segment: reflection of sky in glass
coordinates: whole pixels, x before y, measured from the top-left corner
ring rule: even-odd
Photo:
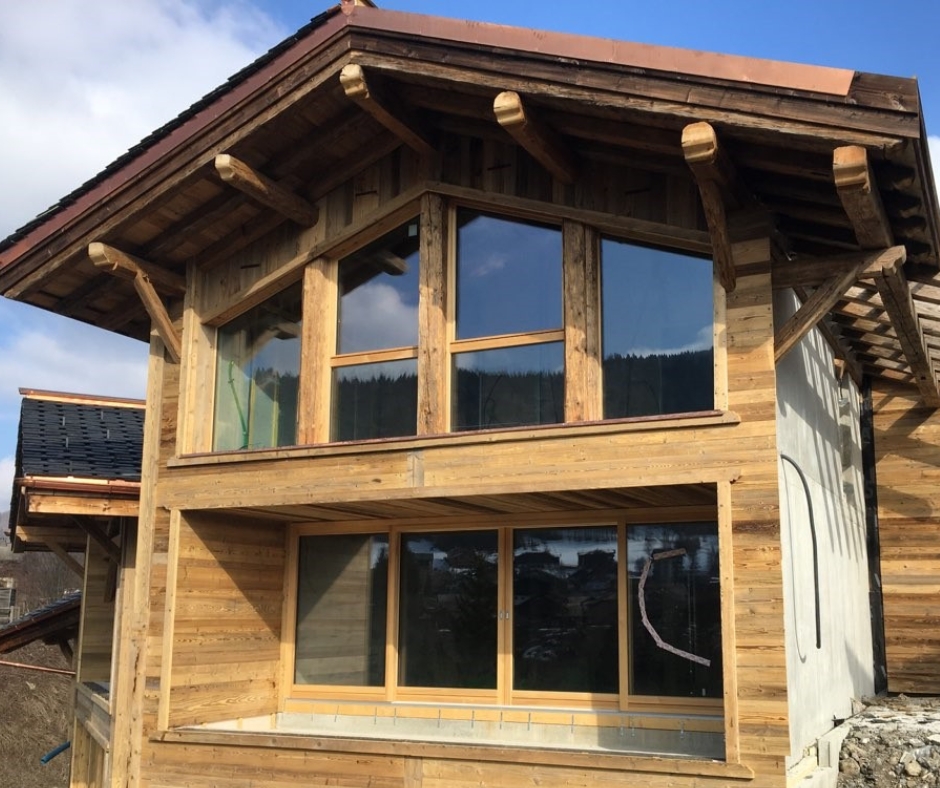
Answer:
[[[339,354],[417,345],[418,330],[418,281],[419,253],[416,251],[404,258],[408,268],[404,274],[393,275],[385,272],[378,272],[366,282],[343,294],[340,299],[337,349]]]
[[[455,354],[455,369],[502,375],[547,374],[562,373],[564,368],[564,353],[563,342],[548,343]]]
[[[617,527],[602,526],[598,527],[534,529],[516,530],[514,534],[514,556],[532,553],[547,553],[558,558],[562,567],[575,568],[580,564],[580,555],[599,550],[609,553],[615,558],[617,554]]]
[[[708,349],[713,346],[713,304],[712,261],[606,239],[602,242],[603,352],[605,357],[632,354],[642,356]]]
[[[458,214],[457,291],[457,338],[467,338],[560,328],[562,324],[562,242],[560,229],[478,215],[462,209]]]

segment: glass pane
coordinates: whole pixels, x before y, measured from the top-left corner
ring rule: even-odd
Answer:
[[[301,287],[297,285],[286,290],[220,328],[218,338],[213,446],[216,451],[293,445],[296,441],[297,402],[300,356]]]
[[[401,686],[492,689],[496,687],[498,539],[496,531],[406,534],[402,536],[399,652],[399,682]]]
[[[334,370],[332,440],[337,441],[375,439],[415,435],[417,422],[417,362],[414,358],[407,360],[341,367]]]
[[[461,209],[458,214],[457,260],[457,318],[456,333],[458,339],[562,328],[562,236],[559,228],[493,217]]]
[[[557,423],[564,422],[564,343],[556,342],[525,346],[455,354],[454,359],[455,377],[454,430],[466,430]]]
[[[417,218],[339,262],[339,285],[340,291],[337,353],[349,353],[417,345],[418,317],[419,224]]]
[[[722,683],[719,566],[717,527],[715,523],[686,523],[674,525],[628,526],[628,559],[630,594],[630,693],[640,695],[691,697],[722,697]],[[647,622],[643,620],[641,601],[645,607]]]
[[[385,682],[385,662],[388,561],[388,535],[356,535],[307,536],[300,539],[295,664],[295,683],[349,686],[383,686]]]
[[[610,693],[618,693],[617,527],[524,529],[514,530],[513,597],[513,687],[518,690],[531,690]]]
[[[603,376],[605,419],[711,410],[714,405],[712,261],[606,239],[602,243]]]

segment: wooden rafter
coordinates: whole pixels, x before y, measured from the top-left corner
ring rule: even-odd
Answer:
[[[374,86],[368,83],[363,68],[357,64],[347,64],[341,71],[340,80],[346,95],[372,116],[377,121],[388,129],[406,145],[421,155],[432,155],[436,153],[435,147],[431,142],[429,136],[413,118],[408,117],[408,113],[400,108],[392,109],[394,103]]]
[[[68,568],[80,578],[84,577],[84,567],[76,560],[71,556],[61,544],[54,540],[47,540],[46,545]]]
[[[874,273],[884,262],[895,259],[898,254],[903,253],[903,247],[891,247],[891,248],[849,253],[824,257],[805,257],[774,265],[772,272],[772,282],[774,289],[788,289],[804,286],[818,286],[835,277],[851,270],[860,270],[859,279],[873,279]]]
[[[578,176],[580,167],[576,157],[551,127],[539,121],[524,104],[519,94],[513,91],[504,91],[495,98],[493,108],[497,121],[516,141],[523,148],[557,179],[568,184],[574,183]]]
[[[818,329],[833,351],[834,357],[834,364],[837,370],[837,374],[840,380],[845,373],[861,388],[863,381],[863,372],[860,364],[849,344],[824,316],[817,324]],[[804,304],[809,298],[809,294],[804,287],[797,286],[793,290]]]
[[[165,344],[167,352],[173,363],[178,363],[181,357],[181,340],[157,291],[157,286],[176,295],[185,294],[185,278],[165,271],[154,265],[100,242],[92,242],[88,248],[88,254],[94,264],[118,276],[131,279],[138,295],[152,321],[153,326]]]
[[[254,169],[244,162],[228,154],[220,154],[215,157],[215,168],[223,181],[258,202],[303,227],[311,227],[317,223],[319,216],[319,209],[310,203]]]
[[[151,279],[156,290],[165,296],[182,297],[186,291],[185,277],[162,268],[140,258],[101,242],[91,242],[88,247],[88,255],[95,266],[108,271],[114,275],[132,281],[141,270]]]
[[[708,123],[700,122],[687,125],[682,131],[682,148],[684,157],[697,183],[712,244],[713,257],[720,282],[727,292],[732,292],[737,284],[728,225],[727,211],[737,188],[737,179],[729,161],[720,148],[714,128]]]
[[[72,518],[76,525],[84,531],[90,538],[100,546],[109,560],[119,565],[121,558],[121,549],[108,536],[105,530],[101,528],[98,524],[86,518],[78,517]]]
[[[906,258],[904,247],[893,247],[885,250],[872,261],[865,256],[861,256],[854,266],[849,267],[833,276],[815,290],[797,311],[775,335],[774,341],[775,359],[777,363],[831,310],[849,288],[861,277],[882,270],[883,266],[900,265]]]
[[[836,188],[846,213],[853,227],[860,246],[864,249],[874,249],[893,246],[893,234],[870,165],[866,148],[859,146],[845,146],[835,149],[833,156],[833,172]]]
[[[896,332],[897,337],[920,392],[926,404],[932,407],[940,407],[940,391],[938,387],[936,371],[933,361],[928,352],[920,320],[914,306],[910,290],[903,269],[904,257],[899,257],[893,261],[885,264],[875,272],[875,282],[886,311]]]

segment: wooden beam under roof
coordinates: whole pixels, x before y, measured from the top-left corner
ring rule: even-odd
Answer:
[[[901,265],[907,256],[903,247],[893,247],[886,250],[872,261],[865,256],[860,256],[854,266],[850,266],[833,276],[815,290],[796,312],[780,329],[775,335],[774,340],[775,361],[778,363],[835,305],[859,277],[880,271],[886,266],[896,265],[899,259]]]
[[[290,191],[235,157],[228,154],[220,154],[215,157],[214,165],[221,179],[226,183],[290,220],[303,227],[311,227],[317,223],[319,216],[319,209],[306,200]]]
[[[833,154],[833,173],[837,191],[853,227],[860,246],[864,249],[886,248],[894,244],[893,234],[869,163],[867,149],[854,145],[837,148]]]
[[[121,560],[121,551],[119,546],[109,538],[106,532],[96,523],[87,518],[81,517],[72,517],[75,524],[100,546],[109,560],[114,563],[119,565]]]
[[[146,273],[157,290],[165,295],[177,297],[182,297],[186,291],[186,282],[184,277],[109,245],[99,242],[93,242],[88,245],[87,254],[95,266],[132,282],[140,271]]]
[[[923,332],[903,269],[904,258],[900,257],[892,262],[884,264],[876,273],[875,282],[886,311],[897,334],[898,339],[925,404],[932,407],[940,407],[940,390],[938,386],[935,365],[928,352]]]
[[[122,278],[131,278],[135,289],[156,330],[164,342],[168,354],[174,363],[179,363],[181,356],[181,340],[156,289],[154,278],[166,289],[173,280],[166,277],[175,277],[183,282],[181,293],[185,293],[185,280],[177,275],[165,271],[154,265],[114,248],[99,242],[92,242],[88,248],[88,254],[96,266],[101,267]]]
[[[903,253],[903,246],[890,248],[836,255],[829,257],[803,257],[773,266],[772,274],[773,289],[785,289],[803,286],[818,286],[850,270],[860,270],[858,280],[872,280],[876,269],[883,263],[894,259],[899,253]]]
[[[720,149],[716,133],[709,123],[700,122],[687,125],[682,132],[682,148],[684,157],[697,183],[712,244],[712,253],[719,279],[726,292],[734,291],[736,284],[736,276],[728,227],[727,208],[732,199],[732,186],[736,180],[727,158]]]
[[[513,91],[504,91],[496,96],[493,105],[493,110],[499,124],[512,136],[514,140],[556,178],[564,183],[571,184],[577,180],[580,168],[577,158],[552,128],[540,122],[524,104],[519,94]]]
[[[422,129],[416,121],[400,108],[392,109],[394,103],[374,86],[368,83],[364,70],[360,65],[352,63],[344,66],[340,74],[340,81],[346,95],[372,116],[377,121],[388,129],[406,145],[421,155],[431,156],[437,152],[426,131]]]

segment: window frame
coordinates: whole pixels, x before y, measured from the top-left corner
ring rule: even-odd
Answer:
[[[522,516],[497,515],[463,519],[457,525],[445,518],[305,524],[295,525],[288,529],[282,647],[282,686],[279,707],[294,699],[354,703],[366,701],[381,705],[417,703],[440,705],[468,704],[482,708],[540,708],[581,712],[646,712],[680,714],[724,713],[731,655],[725,653],[727,642],[726,561],[730,559],[719,507],[701,507],[678,518],[674,512],[652,513],[647,510],[640,519],[621,512],[546,513]],[[513,609],[513,535],[516,530],[605,526],[617,527],[617,560],[618,693],[604,693],[522,690],[512,688],[513,618],[498,621],[496,689],[479,690],[442,687],[400,687],[398,659],[401,535],[424,532],[498,530],[499,561],[498,609]],[[721,603],[719,617],[722,636],[722,696],[707,698],[679,696],[634,695],[630,693],[630,599],[626,538],[631,525],[676,525],[700,523],[714,522],[720,560]],[[295,682],[296,621],[298,602],[300,539],[306,536],[388,533],[389,554],[385,649],[386,680],[384,686],[372,687],[301,684]]]

